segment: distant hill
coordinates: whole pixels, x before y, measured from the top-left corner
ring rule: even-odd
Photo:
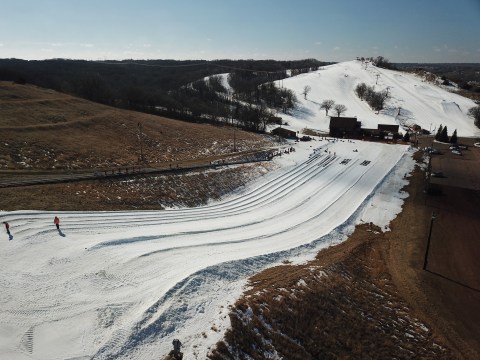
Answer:
[[[60,169],[111,168],[138,165],[141,145],[143,154],[150,165],[163,163],[212,157],[231,152],[233,148],[233,128],[189,123],[132,111],[118,109],[29,84],[23,85],[0,81],[0,131],[2,135],[0,143],[0,169]],[[255,147],[260,147],[271,143],[262,136],[237,130],[236,135],[236,146],[239,151]]]
[[[467,116],[468,110],[476,105],[474,101],[459,95],[446,86],[438,85],[422,77],[405,72],[384,69],[357,61],[350,61],[323,67],[318,70],[286,79],[281,82],[283,87],[292,90],[298,96],[298,103],[295,111],[287,115],[282,115],[283,120],[288,123],[290,129],[297,131],[307,128],[328,132],[330,116],[337,116],[333,108],[329,110],[328,117],[324,109],[320,108],[322,102],[327,99],[333,99],[335,103],[346,105],[347,111],[341,116],[357,117],[364,128],[377,128],[377,124],[385,124],[400,125],[404,132],[409,128],[416,125],[428,131],[438,129],[440,125],[448,127],[449,135],[456,129],[460,136],[471,137],[480,136],[480,130],[474,124],[473,119]],[[378,113],[356,95],[355,87],[362,82],[380,92],[389,92],[383,109]],[[307,96],[301,95],[307,85],[310,89]]]
[[[166,117],[198,122],[216,122],[218,117],[232,117],[230,103],[213,91],[193,91],[190,84],[212,75],[228,72],[241,74],[253,91],[259,83],[286,77],[286,71],[306,72],[326,64],[314,59],[291,61],[259,60],[223,60],[207,61],[203,60],[181,61],[172,60],[124,61],[93,61],[58,59],[38,61],[28,61],[16,59],[0,59],[0,80],[31,84],[73,95],[89,100],[112,106],[161,115]],[[249,127],[247,123],[244,127]]]

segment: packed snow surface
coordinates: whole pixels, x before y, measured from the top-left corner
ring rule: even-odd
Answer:
[[[131,212],[73,212],[57,214],[37,211],[22,211],[2,213],[2,218],[10,223],[13,238],[2,242],[0,250],[0,359],[68,359],[154,359],[167,354],[175,337],[181,339],[186,358],[205,358],[209,348],[218,341],[229,324],[228,307],[240,294],[248,276],[268,266],[321,248],[345,239],[340,230],[362,220],[372,201],[372,195],[402,162],[410,158],[407,146],[370,143],[359,141],[318,139],[309,143],[292,144],[298,151],[283,155],[278,161],[284,166],[262,178],[244,192],[217,203],[197,208]],[[389,208],[388,201],[380,211],[390,213],[398,212],[397,204]],[[61,228],[58,233],[53,224],[54,214],[61,218]]]
[[[426,130],[434,132],[440,125],[447,126],[450,136],[456,128],[458,136],[468,137],[480,136],[480,130],[474,124],[473,119],[467,116],[468,110],[477,105],[471,100],[461,96],[436,85],[425,81],[413,74],[380,68],[357,61],[350,61],[323,67],[319,70],[275,82],[279,86],[294,90],[299,102],[299,106],[291,115],[280,114],[292,130],[301,130],[306,127],[327,132],[329,131],[330,116],[337,116],[334,109],[330,109],[327,116],[325,110],[321,110],[320,106],[323,101],[329,99],[334,100],[336,104],[344,104],[348,110],[341,116],[356,117],[361,122],[363,128],[377,128],[377,124],[386,124],[399,125],[405,130],[415,124]],[[375,91],[388,91],[389,97],[386,101],[384,109],[378,114],[370,108],[366,102],[359,99],[354,91],[356,86],[361,83],[374,87]],[[311,89],[306,98],[302,95],[305,86],[310,86]]]

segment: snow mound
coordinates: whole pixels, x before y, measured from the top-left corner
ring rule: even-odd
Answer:
[[[450,102],[444,101],[441,103],[441,107],[443,111],[446,115],[453,116],[458,116],[462,114],[462,111],[460,107],[457,103],[454,102]]]

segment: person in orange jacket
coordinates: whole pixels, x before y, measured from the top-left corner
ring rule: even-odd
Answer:
[[[56,226],[57,230],[59,230],[59,223],[60,221],[58,217],[56,215],[54,219],[54,223]]]

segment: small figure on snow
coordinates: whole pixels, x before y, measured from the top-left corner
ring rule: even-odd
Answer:
[[[174,339],[172,343],[174,348],[169,354],[170,359],[181,360],[183,359],[183,354],[180,350],[180,349],[182,345],[179,339]]]
[[[8,235],[12,235],[10,233],[9,227],[10,227],[8,223],[9,222],[3,222],[5,226],[6,231]]]
[[[57,230],[60,230],[59,225],[60,220],[59,219],[56,215],[54,219],[54,223],[56,226]]]

